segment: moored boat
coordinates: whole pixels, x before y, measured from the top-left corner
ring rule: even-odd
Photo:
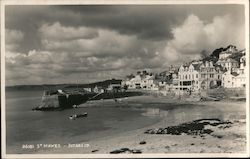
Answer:
[[[86,112],[82,114],[76,114],[69,116],[69,119],[74,120],[78,118],[85,117],[87,117],[88,113]]]

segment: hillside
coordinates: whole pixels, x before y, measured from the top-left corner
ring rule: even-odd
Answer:
[[[230,45],[225,48],[222,47],[220,48],[215,49],[211,54],[203,58],[202,61],[213,61],[215,63],[218,61],[220,53],[222,53],[224,51],[228,50],[229,47],[233,45]],[[244,55],[241,51],[239,51],[234,53],[229,57],[231,58],[239,62],[240,62],[240,58]]]
[[[110,79],[112,80],[107,80],[93,83],[87,84],[52,84],[34,85],[20,85],[10,86],[6,86],[6,90],[8,91],[21,90],[49,90],[66,89],[71,89],[84,88],[89,87],[94,88],[95,86],[107,88],[111,83],[114,84],[120,84],[122,80],[118,79]]]

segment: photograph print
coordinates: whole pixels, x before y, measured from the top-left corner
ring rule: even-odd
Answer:
[[[205,1],[158,1],[148,1],[137,3],[132,1],[106,2],[94,1],[93,5],[88,1],[84,3],[69,1],[52,1],[36,3],[34,0],[23,3],[4,0],[1,7],[1,78],[2,154],[3,158],[36,157],[52,158],[57,157],[65,158],[80,157],[85,158],[92,157],[123,157],[134,158],[138,157],[203,156],[249,156],[249,97],[248,93],[249,83],[249,4],[248,0],[232,1],[221,0],[216,3]]]

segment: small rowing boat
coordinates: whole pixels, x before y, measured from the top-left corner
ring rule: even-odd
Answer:
[[[76,118],[87,117],[88,113],[86,112],[82,114],[76,114],[69,116],[69,119],[74,120],[75,120]]]

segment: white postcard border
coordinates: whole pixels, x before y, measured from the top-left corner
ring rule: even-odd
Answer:
[[[250,127],[249,118],[249,87],[250,89],[249,80],[249,0],[215,0],[211,1],[207,0],[199,0],[201,1],[193,0],[180,0],[176,1],[172,0],[113,0],[93,0],[95,1],[87,0],[21,0],[3,0],[0,1],[1,9],[1,137],[2,157],[5,158],[150,158],[155,157],[159,158],[166,157],[184,157],[184,156],[189,158],[198,157],[249,157],[250,154],[249,151],[250,146],[249,141],[249,125]],[[200,154],[194,153],[178,153],[162,154],[158,153],[150,154],[102,154],[6,154],[6,135],[5,96],[5,6],[8,5],[88,5],[86,4],[99,5],[141,5],[156,5],[163,4],[161,5],[175,4],[179,5],[188,4],[241,4],[245,6],[245,32],[246,60],[247,66],[246,64],[247,75],[246,92],[246,110],[247,144],[247,153],[204,153]]]

